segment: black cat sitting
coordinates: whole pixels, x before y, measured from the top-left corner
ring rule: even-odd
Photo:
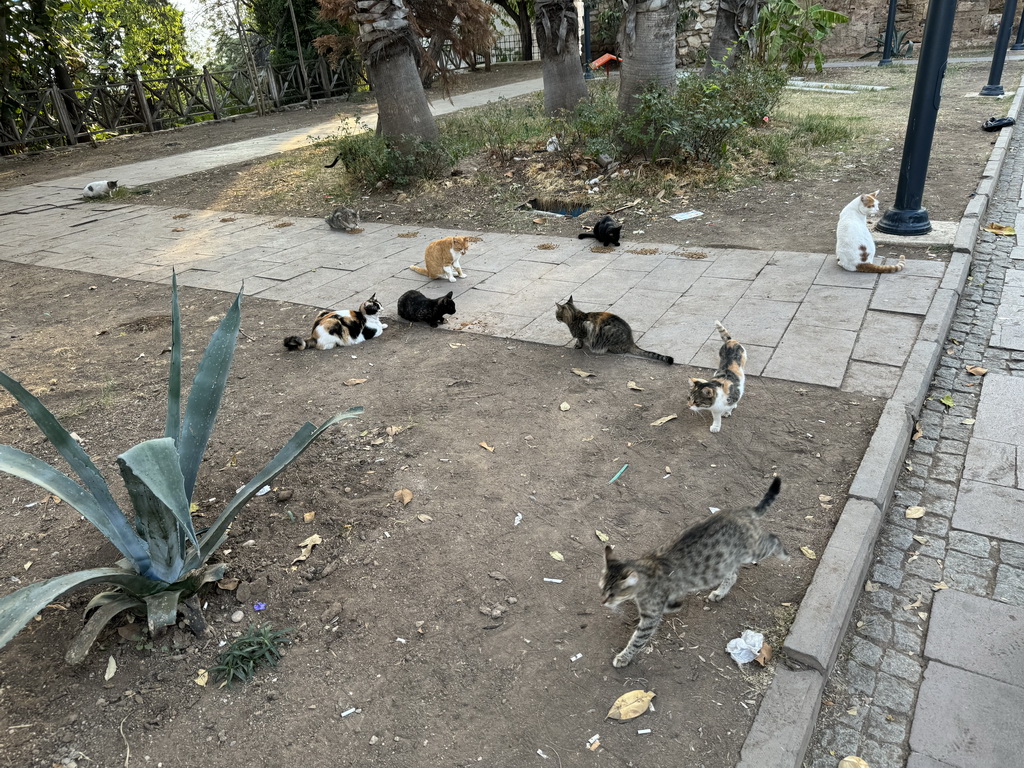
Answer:
[[[620,235],[622,226],[615,221],[611,216],[605,215],[594,226],[592,232],[585,232],[578,235],[579,239],[593,238],[598,240],[602,245],[607,246],[611,245],[616,246],[620,246]]]
[[[401,296],[398,302],[398,312],[401,317],[411,322],[419,321],[429,323],[431,327],[437,327],[439,323],[446,322],[444,315],[453,315],[456,311],[456,307],[452,297],[454,292],[449,292],[444,296],[434,299],[430,299],[417,290],[409,290]]]

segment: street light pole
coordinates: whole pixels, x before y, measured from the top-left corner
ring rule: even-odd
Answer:
[[[876,226],[877,230],[885,233],[906,236],[922,235],[932,231],[926,208],[922,208],[923,192],[952,34],[957,0],[929,0],[929,4],[909,114],[894,206],[888,209]]]
[[[583,28],[584,34],[583,39],[584,75],[585,79],[593,79],[595,75],[590,65],[591,61],[591,27],[590,8],[588,3],[583,3]]]
[[[997,35],[994,54],[990,71],[989,81],[980,92],[980,96],[1004,96],[1004,91],[1001,80],[1006,53],[1016,8],[1016,0],[1005,0],[1003,11]]]
[[[1014,44],[1011,46],[1010,50],[1015,51],[1019,51],[1024,50],[1024,10],[1022,10],[1021,19],[1019,23]]]
[[[895,19],[897,7],[897,0],[889,0],[888,12],[883,45],[882,57],[878,66],[888,66],[892,64],[892,61],[895,31]]]

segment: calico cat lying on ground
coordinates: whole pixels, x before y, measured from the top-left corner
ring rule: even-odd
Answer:
[[[712,413],[713,421],[709,431],[716,433],[720,431],[722,417],[731,415],[742,397],[745,383],[746,352],[742,345],[731,337],[729,333],[721,323],[716,321],[715,325],[724,343],[719,350],[719,367],[712,379],[690,378],[691,389],[688,400],[688,407],[696,413],[706,409]]]
[[[428,323],[432,327],[437,327],[439,323],[446,323],[444,315],[453,315],[457,311],[453,299],[453,292],[449,291],[446,295],[435,299],[430,299],[417,290],[409,290],[400,297],[398,303],[398,312],[401,317],[411,322],[419,321]]]
[[[664,362],[670,365],[674,362],[672,357],[641,349],[634,343],[632,330],[626,321],[617,315],[607,312],[585,312],[576,308],[571,295],[565,304],[556,304],[556,319],[566,324],[576,341],[575,348],[579,349],[585,347],[595,354],[611,353],[632,355]]]
[[[593,238],[598,240],[602,245],[607,246],[611,245],[616,246],[620,246],[620,235],[622,226],[615,221],[611,216],[605,214],[594,226],[591,232],[586,232],[578,234],[578,239],[584,239]]]
[[[839,264],[844,270],[871,273],[891,273],[901,271],[905,265],[905,257],[901,255],[897,265],[880,265],[873,262],[876,251],[876,246],[867,223],[868,216],[876,216],[879,210],[877,197],[879,190],[872,194],[860,195],[845,206],[840,215],[836,233],[836,255]]]
[[[778,537],[761,529],[761,519],[780,491],[781,481],[776,477],[767,492],[757,506],[734,511],[719,512],[685,531],[676,541],[635,560],[621,560],[614,557],[612,546],[605,546],[605,566],[600,583],[605,607],[615,608],[630,600],[636,603],[639,613],[638,624],[628,644],[613,660],[614,667],[625,667],[649,641],[662,621],[663,614],[678,611],[689,593],[716,587],[706,599],[719,602],[726,596],[737,579],[741,565],[758,562],[772,555],[788,561],[789,557]]]
[[[317,315],[310,337],[306,339],[296,336],[290,336],[284,339],[284,347],[293,351],[313,348],[328,350],[338,346],[345,346],[357,344],[380,335],[387,325],[382,322],[378,314],[381,307],[374,294],[356,310],[324,310]]]

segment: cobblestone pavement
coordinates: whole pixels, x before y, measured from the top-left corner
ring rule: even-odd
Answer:
[[[973,483],[983,488],[996,512],[1010,517],[1019,510],[1024,492],[1016,489],[1015,438],[1005,447],[1010,453],[1006,467],[994,453],[978,454],[989,442],[978,437],[985,412],[988,427],[1019,423],[1021,404],[1016,391],[1024,388],[1024,330],[1015,322],[1024,294],[1024,248],[1016,247],[1015,239],[981,232],[973,254],[972,268],[904,466],[874,552],[874,558],[839,659],[828,682],[817,726],[804,764],[810,768],[834,768],[845,755],[860,755],[872,768],[1021,765],[1023,742],[1019,727],[1009,727],[1004,713],[1024,698],[1024,663],[1020,662],[1020,613],[1005,606],[1024,606],[1024,523],[983,527],[970,520],[966,490]],[[1019,133],[1012,141],[1008,158],[984,223],[1014,223],[1020,211],[1024,160]],[[940,684],[929,682],[933,677],[965,675],[988,653],[1000,658],[994,672],[982,670],[980,690],[946,679]],[[971,625],[965,604],[997,612],[990,626]],[[960,637],[947,638],[956,652],[943,654],[944,626],[958,618],[963,624]],[[1006,646],[987,649],[988,635],[1007,640]],[[966,365],[990,369],[985,379],[967,372]],[[923,517],[907,517],[908,507],[924,507]],[[1009,473],[1005,484],[996,475]]]

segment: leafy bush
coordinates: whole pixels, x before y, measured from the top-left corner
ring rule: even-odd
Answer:
[[[391,144],[382,137],[369,132],[341,139],[337,146],[339,161],[349,175],[361,185],[369,188],[377,185],[403,187],[422,179],[435,178],[447,172],[458,159],[442,141],[429,142],[407,137],[402,143],[407,149],[401,149]]]
[[[801,3],[796,0],[770,0],[761,8],[755,27],[746,33],[746,39],[756,60],[765,65],[793,72],[804,70],[811,61],[816,71],[821,72],[825,60],[822,43],[836,25],[849,22],[849,18],[842,14],[825,8],[820,4]]]
[[[176,279],[172,279],[172,336],[165,436],[135,445],[116,459],[134,512],[134,521],[117,506],[109,487],[90,458],[47,408],[15,380],[0,371],[0,385],[12,394],[79,478],[81,484],[42,460],[7,445],[0,445],[0,471],[22,478],[61,498],[91,523],[124,555],[114,566],[89,569],[40,581],[0,598],[0,648],[38,613],[64,594],[94,584],[111,584],[115,589],[97,594],[86,607],[87,622],[65,654],[70,665],[81,661],[104,626],[121,611],[130,610],[146,613],[151,635],[176,622],[180,604],[194,616],[202,616],[194,594],[206,583],[223,577],[225,565],[207,563],[226,538],[232,520],[257,491],[285,469],[328,427],[362,413],[360,406],[336,415],[317,427],[307,422],[265,467],[237,493],[210,527],[200,534],[194,528],[190,510],[199,467],[218,412],[236,344],[241,319],[240,292],[212,337],[198,366],[182,419],[181,400],[182,347]]]

